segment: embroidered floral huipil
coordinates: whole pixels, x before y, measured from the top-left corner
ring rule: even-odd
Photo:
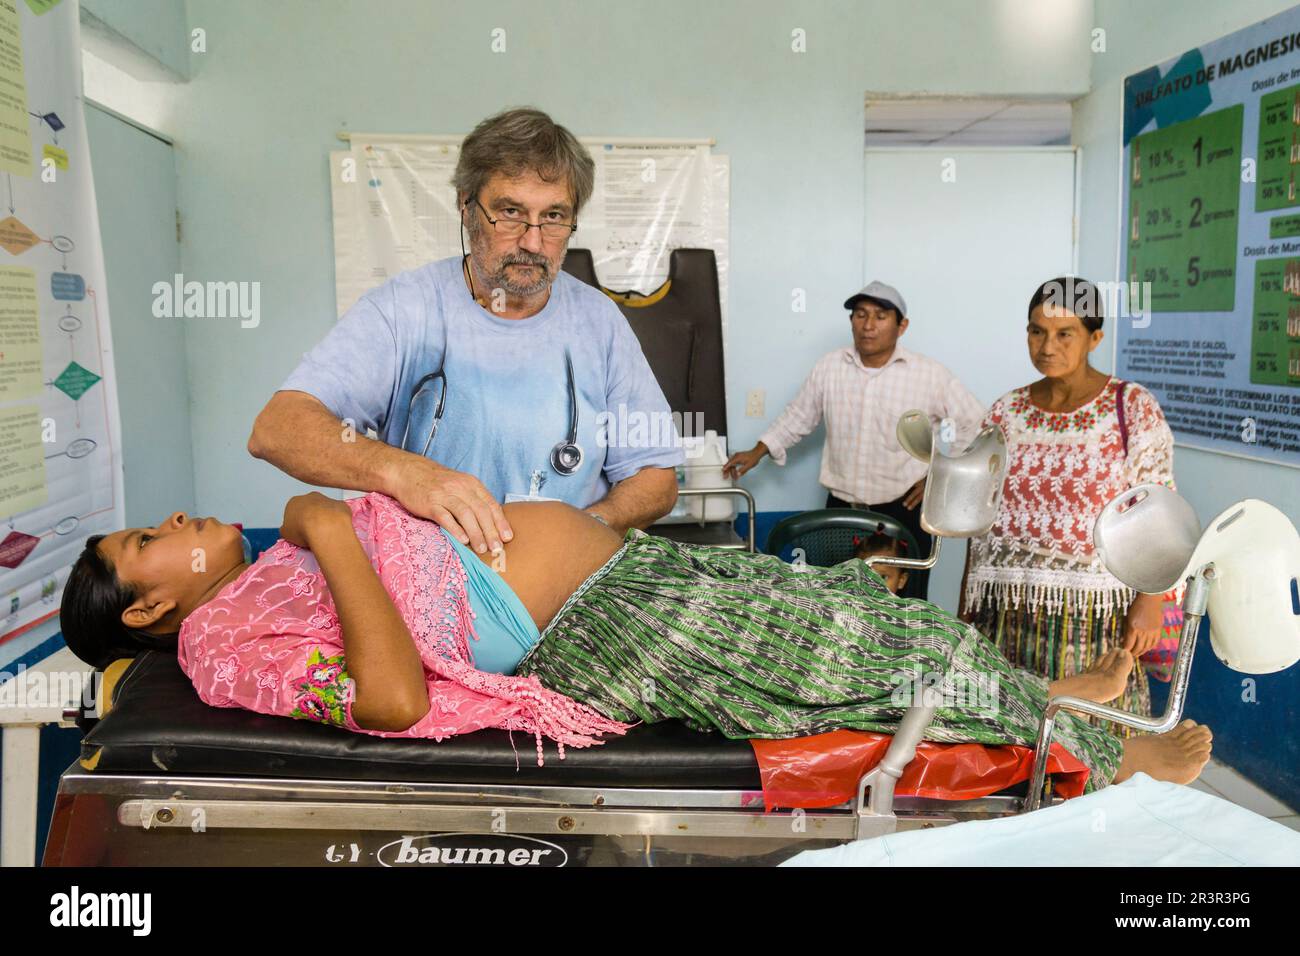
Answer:
[[[1144,387],[1130,381],[1122,386],[1128,447],[1125,451],[1116,404],[1118,379],[1112,378],[1096,398],[1073,412],[1050,413],[1031,403],[1028,386],[1014,390],[996,401],[982,424],[1000,424],[1007,436],[1010,461],[999,514],[988,535],[970,541],[970,559],[964,597],[967,611],[977,611],[990,598],[1002,607],[1027,605],[1032,610],[1056,613],[1068,602],[1072,609],[1090,605],[1106,614],[1126,611],[1135,593],[1105,570],[1092,544],[1092,528],[1100,512],[1110,500],[1138,484],[1159,483],[1173,488],[1173,436],[1155,399]]]
[[[535,679],[480,672],[472,666],[468,641],[473,635],[472,613],[466,592],[466,571],[438,525],[412,516],[389,497],[373,494],[348,501],[357,537],[412,635],[423,663],[430,704],[428,714],[404,732],[387,732],[363,729],[351,717],[354,683],[348,675],[341,624],[323,574],[312,553],[281,539],[215,597],[186,618],[179,633],[179,662],[205,703],[334,724],[353,731],[385,737],[421,737],[439,739],[488,727],[525,731],[536,737],[539,764],[542,759],[542,736],[557,741],[562,758],[565,745],[582,747],[597,743],[596,734],[624,732],[627,728],[564,696],[547,690]]]

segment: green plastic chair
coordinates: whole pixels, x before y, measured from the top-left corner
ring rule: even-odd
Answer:
[[[812,566],[829,567],[854,557],[862,540],[877,532],[903,541],[907,548],[906,557],[923,557],[913,534],[894,517],[870,511],[855,509],[821,509],[790,516],[777,523],[770,532],[764,550],[768,554],[784,558],[786,552],[797,548],[802,549],[804,561]],[[903,592],[910,597],[919,576],[912,574]]]

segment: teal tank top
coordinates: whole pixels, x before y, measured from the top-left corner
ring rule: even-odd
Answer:
[[[474,628],[477,638],[468,641],[476,669],[483,671],[508,675],[513,674],[522,659],[539,639],[540,633],[524,605],[499,574],[476,556],[472,550],[441,529],[456,551],[467,573],[466,587],[470,606],[475,615]]]

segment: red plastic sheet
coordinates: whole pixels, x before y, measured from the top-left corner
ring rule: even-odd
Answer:
[[[781,740],[751,739],[759,765],[766,808],[822,808],[836,805],[855,798],[858,781],[882,759],[893,737],[884,734],[847,730],[839,730],[819,735]],[[1033,748],[1016,745],[947,744],[923,741],[896,787],[896,795],[959,801],[987,796],[1028,779],[1032,771]],[[1082,794],[1090,771],[1059,744],[1052,744],[1047,771],[1052,776],[1054,793],[1068,799]]]

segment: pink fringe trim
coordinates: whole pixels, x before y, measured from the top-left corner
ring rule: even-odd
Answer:
[[[560,759],[564,760],[566,746],[580,749],[605,743],[599,735],[624,735],[632,725],[607,718],[586,705],[544,687],[537,678],[503,675],[476,670],[471,663],[470,638],[477,639],[466,588],[468,575],[454,549],[444,543],[439,559],[431,555],[432,563],[414,562],[412,570],[422,579],[418,590],[428,602],[424,609],[428,630],[416,636],[437,652],[424,658],[426,663],[436,674],[465,688],[515,706],[516,712],[502,718],[501,727],[509,731],[518,730],[535,736],[538,766],[544,766],[543,737],[555,741]],[[402,520],[404,536],[408,542],[419,541],[419,529],[408,514],[395,508]],[[449,607],[438,608],[438,597],[451,598]]]

